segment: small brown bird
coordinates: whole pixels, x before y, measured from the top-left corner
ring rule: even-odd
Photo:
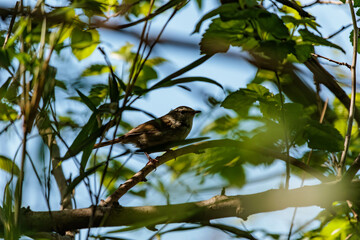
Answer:
[[[120,137],[110,141],[101,143],[95,145],[94,148],[98,148],[109,145],[117,143],[122,143],[124,144],[131,143],[137,146],[140,150],[144,150],[169,143],[184,140],[190,132],[192,127],[193,119],[196,113],[200,113],[200,111],[193,110],[192,108],[185,106],[180,106],[163,116],[159,118],[154,119],[144,123],[134,128],[127,133]],[[147,152],[145,153],[148,157],[150,161],[152,161]]]

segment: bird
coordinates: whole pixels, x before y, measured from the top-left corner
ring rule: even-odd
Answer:
[[[146,122],[132,129],[125,134],[115,139],[106,142],[102,142],[94,145],[94,148],[99,148],[117,143],[126,144],[130,143],[135,145],[141,151],[143,151],[148,158],[150,163],[157,160],[152,158],[149,155],[147,150],[153,148],[153,149],[159,146],[167,145],[168,143],[180,141],[185,139],[191,131],[194,117],[196,114],[201,112],[186,106],[179,106],[163,116]]]

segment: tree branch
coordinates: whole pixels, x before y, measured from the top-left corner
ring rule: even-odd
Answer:
[[[146,226],[153,226],[158,224],[188,222],[202,222],[220,218],[231,217],[238,217],[246,220],[251,215],[259,213],[281,210],[290,207],[301,207],[312,206],[329,207],[334,201],[359,200],[360,194],[360,182],[355,182],[344,184],[340,181],[330,183],[304,187],[290,190],[269,190],[264,192],[248,195],[226,196],[216,196],[210,199],[203,201],[171,205],[155,206],[129,207],[97,207],[94,217],[93,227],[122,226],[134,226],[138,228]],[[21,219],[22,232],[31,231],[35,231],[50,232],[59,229],[64,232],[66,231],[87,228],[89,220],[93,213],[93,208],[57,211],[51,212],[51,217],[48,211],[40,212],[33,212],[29,210],[22,211]]]
[[[100,203],[100,206],[107,206],[111,205],[116,202],[127,192],[133,187],[137,184],[142,181],[146,181],[146,176],[151,172],[158,166],[168,161],[189,153],[197,153],[204,150],[209,148],[222,147],[232,147],[241,148],[260,153],[265,156],[271,156],[271,157],[285,161],[289,161],[293,165],[303,170],[323,182],[327,182],[330,180],[319,171],[292,157],[289,157],[285,154],[279,153],[270,149],[265,148],[256,146],[249,146],[242,143],[243,142],[227,139],[224,140],[215,140],[197,143],[178,149],[174,151],[169,151],[157,158],[158,162],[151,162],[144,167],[131,178],[119,186],[119,188],[105,200]]]
[[[339,85],[336,81],[334,77],[325,69],[323,67],[318,61],[315,57],[311,57],[304,63],[309,70],[313,73],[315,81],[316,81],[326,86],[340,101],[349,111],[350,108],[350,99],[347,94]],[[355,110],[354,117],[358,124],[360,124],[360,114],[359,109],[355,107]]]

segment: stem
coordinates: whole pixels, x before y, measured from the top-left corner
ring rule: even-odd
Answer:
[[[277,81],[280,96],[281,106],[281,112],[282,116],[281,117],[281,121],[284,126],[284,137],[286,148],[286,154],[287,158],[286,163],[286,174],[285,189],[289,189],[290,172],[289,153],[289,146],[288,135],[286,127],[284,107],[284,100],[283,96],[282,91],[280,80],[278,73],[275,70],[275,73]]]
[[[27,134],[28,134],[26,121],[24,118],[23,127],[23,132],[22,149],[21,164],[19,177],[18,182],[18,190],[17,195],[15,199],[15,226],[18,226],[19,221],[19,217],[22,199],[22,194],[24,175],[24,168],[26,156],[27,138]]]
[[[351,67],[352,88],[351,95],[351,99],[349,113],[348,122],[348,126],[345,138],[344,145],[344,149],[342,153],[338,170],[338,175],[341,176],[345,168],[345,164],[346,158],[350,143],[352,127],[354,118],[355,107],[356,93],[356,72],[357,54],[358,34],[358,30],[356,18],[352,1],[348,1],[349,5],[354,29],[353,34],[353,57]]]

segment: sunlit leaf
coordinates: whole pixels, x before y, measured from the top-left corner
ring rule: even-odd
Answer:
[[[83,30],[78,28],[74,28],[72,31],[71,36],[71,46],[73,54],[75,55],[78,60],[82,60],[88,57],[93,53],[97,46],[101,37],[96,29],[84,31]]]
[[[109,73],[110,71],[109,67],[106,65],[98,64],[94,64],[84,70],[81,75],[83,77],[89,76],[100,75],[105,73]],[[115,67],[113,67],[113,70],[115,70]]]
[[[19,168],[14,161],[2,155],[0,155],[0,169],[14,175],[18,176],[20,172],[20,170]]]

